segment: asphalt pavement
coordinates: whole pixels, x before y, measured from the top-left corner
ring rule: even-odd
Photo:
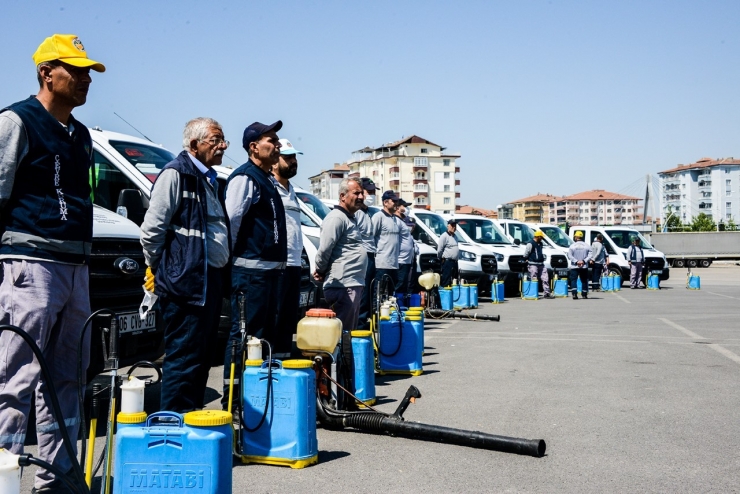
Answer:
[[[701,276],[701,291],[686,290],[686,269],[674,269],[660,290],[630,290],[627,285],[617,293],[592,293],[587,300],[562,299],[530,301],[510,299],[499,305],[482,298],[479,313],[501,315],[501,322],[450,320],[429,322],[425,329],[424,374],[418,377],[377,377],[378,408],[391,413],[411,383],[419,388],[423,396],[405,412],[406,420],[546,441],[547,454],[539,458],[364,433],[318,429],[319,464],[303,469],[257,465],[233,466],[234,492],[288,493],[301,492],[538,492],[734,492],[740,490],[740,394],[737,383],[740,376],[740,266],[716,265],[694,271]],[[208,408],[218,408],[223,368],[212,368]],[[156,388],[148,391],[148,408],[156,399]],[[24,484],[30,492],[31,471],[24,474]]]

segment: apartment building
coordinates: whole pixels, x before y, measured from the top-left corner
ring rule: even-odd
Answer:
[[[548,205],[548,222],[552,224],[563,224],[567,222],[571,225],[632,225],[641,222],[642,216],[640,212],[642,200],[638,198],[598,189],[552,199]]]
[[[456,178],[460,170],[456,163],[461,154],[448,152],[444,147],[415,135],[377,147],[366,147],[354,152],[350,160],[329,170],[325,170],[311,178],[311,191],[320,198],[338,199],[338,192],[330,185],[342,180],[338,176],[346,171],[348,177],[369,177],[374,181],[380,193],[387,190],[394,190],[406,201],[413,203],[415,207],[425,207],[433,211],[445,214],[454,213],[456,201],[460,196],[459,188],[460,180]]]
[[[670,208],[673,214],[678,214],[683,223],[688,223],[697,215],[703,212],[716,222],[733,220],[737,223],[740,219],[740,160],[732,157],[717,159],[703,158],[692,164],[682,165],[658,173],[663,188],[660,198],[664,221]]]
[[[349,166],[342,164],[335,164],[333,168],[327,170],[323,170],[319,173],[313,176],[309,177],[310,185],[309,191],[314,195],[322,199],[331,199],[338,200],[339,196],[338,191],[340,182],[349,175]]]
[[[503,219],[513,219],[524,222],[539,223],[549,223],[550,208],[549,204],[559,198],[549,194],[541,194],[539,193],[535,195],[509,202],[510,203],[499,205],[497,208],[499,217]]]

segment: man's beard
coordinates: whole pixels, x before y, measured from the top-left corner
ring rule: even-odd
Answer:
[[[293,178],[297,173],[297,166],[293,167],[290,166],[285,168],[281,167],[278,167],[278,174],[279,174],[281,178],[288,179]]]

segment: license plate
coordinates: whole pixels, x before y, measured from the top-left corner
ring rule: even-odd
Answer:
[[[557,275],[562,277],[563,276],[568,276],[568,270],[557,270],[556,273]]]
[[[130,333],[148,332],[156,330],[156,311],[150,310],[144,320],[141,319],[138,312],[123,313],[118,315],[118,319],[119,331],[121,334]]]
[[[663,271],[661,270],[650,270],[651,274],[658,274],[658,275],[662,274]]]
[[[306,307],[308,304],[308,299],[309,295],[308,292],[302,292],[301,294],[300,292],[299,305],[301,307]]]

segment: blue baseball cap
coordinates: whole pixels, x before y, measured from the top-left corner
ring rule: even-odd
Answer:
[[[259,122],[255,122],[250,125],[244,130],[243,139],[243,149],[248,150],[250,143],[259,140],[260,137],[265,134],[272,131],[278,132],[282,127],[282,121],[279,120],[271,125],[266,125]]]
[[[382,201],[385,201],[391,199],[395,201],[399,201],[399,196],[392,190],[386,190],[382,195]]]

